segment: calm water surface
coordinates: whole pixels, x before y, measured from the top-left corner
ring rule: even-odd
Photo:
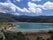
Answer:
[[[16,29],[22,30],[20,29],[25,30],[34,30],[39,29],[37,30],[44,29],[52,29],[53,27],[53,23],[32,23],[22,22],[18,22],[14,24],[16,24]]]

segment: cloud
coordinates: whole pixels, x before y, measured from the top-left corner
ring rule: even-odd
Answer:
[[[30,11],[26,8],[20,9],[22,8],[17,7],[17,10],[21,12],[25,12],[30,13]]]
[[[53,11],[53,2],[49,2],[49,1],[45,3],[42,5],[31,2],[28,2],[28,8],[23,7],[25,8],[19,8],[21,7],[17,6],[14,4],[9,0],[7,0],[7,2],[2,3],[4,2],[0,2],[0,12],[5,12],[3,13],[11,12],[15,14],[16,15],[21,15],[17,12],[21,12],[32,13],[38,13],[36,14],[41,13],[42,13],[43,10],[51,10],[52,9]]]
[[[41,8],[29,8],[30,11],[34,13],[42,13],[42,12]]]
[[[17,2],[15,1],[19,2],[22,0],[13,0],[13,2]]]
[[[45,10],[49,10],[53,9],[53,2],[47,1],[49,2],[44,3],[43,6],[45,9]]]
[[[0,12],[2,10],[6,12],[15,11],[15,9],[10,7],[13,7],[7,3],[1,3],[0,1]],[[13,11],[13,9],[14,9],[14,10]]]
[[[5,13],[7,13],[3,10],[0,10],[0,12]]]
[[[22,0],[15,0],[19,2]]]
[[[31,2],[28,2],[28,4],[29,8],[28,8],[31,12],[36,13],[42,13],[42,9],[39,7],[37,6],[41,6]]]
[[[28,6],[31,7],[36,7],[38,5],[34,4],[36,3],[28,2]]]
[[[26,12],[30,13],[29,9],[28,11],[27,8],[22,8],[22,9],[14,4],[9,0],[8,1],[3,3],[4,2],[0,2],[0,12],[16,12],[17,11],[22,12]]]
[[[40,0],[32,0],[31,1],[35,2],[38,1],[42,1]]]
[[[0,4],[0,12],[14,12],[18,11],[19,12],[23,12],[32,13],[30,12],[37,13],[41,13],[42,12],[41,8],[37,7],[37,4],[29,2],[28,3],[29,8],[24,8],[26,7],[22,8],[21,8],[12,3],[10,0],[7,0],[9,1],[2,3],[1,1]],[[18,13],[16,13],[16,14],[17,14]]]
[[[47,1],[49,2],[46,2],[43,4],[42,5],[31,2],[28,2],[28,7],[30,8],[28,8],[31,12],[36,13],[42,13],[43,10],[53,10],[53,2]]]
[[[20,15],[20,13],[16,13],[18,12],[14,13],[14,15]]]

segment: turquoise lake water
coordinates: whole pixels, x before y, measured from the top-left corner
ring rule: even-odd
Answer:
[[[16,29],[22,30],[20,29],[25,30],[34,30],[39,29],[37,30],[42,29],[52,29],[53,27],[53,23],[31,23],[23,22],[14,23],[16,24]]]

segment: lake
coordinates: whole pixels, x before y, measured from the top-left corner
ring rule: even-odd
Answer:
[[[34,23],[22,22],[17,22],[15,23],[16,25],[16,29],[21,30],[46,30],[53,29],[53,23]]]

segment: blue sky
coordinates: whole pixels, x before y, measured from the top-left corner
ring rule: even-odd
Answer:
[[[33,16],[44,15],[48,16],[49,14],[49,16],[52,15],[53,15],[53,0],[0,0],[0,12],[13,14],[14,15],[24,15]]]

